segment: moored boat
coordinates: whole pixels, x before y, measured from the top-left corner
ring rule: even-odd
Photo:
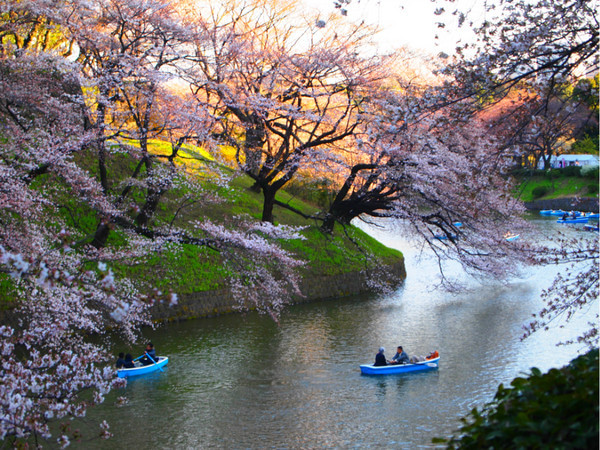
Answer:
[[[600,231],[600,229],[598,225],[597,224],[595,225],[587,224],[582,228],[586,231],[589,231],[596,232]]]
[[[539,211],[540,215],[544,215],[549,216],[558,215],[562,216],[565,212],[566,211],[560,210],[541,210]]]
[[[458,235],[454,234],[444,235],[446,234],[436,234],[438,235],[434,235],[434,239],[441,240],[447,240],[449,239],[456,240],[458,239]]]
[[[131,368],[122,368],[117,370],[117,376],[120,378],[124,378],[142,375],[160,370],[162,371],[162,368],[168,364],[169,358],[162,356],[157,356],[157,363],[146,365],[142,365],[138,362],[135,363],[135,367]]]
[[[361,374],[374,375],[380,375],[395,374],[428,371],[438,369],[440,357],[438,357],[418,362],[407,364],[397,364],[382,366],[376,366],[369,364],[360,365]]]
[[[557,220],[557,223],[562,224],[585,223],[587,223],[589,219],[586,217],[575,217],[577,218],[569,217],[571,218],[561,219]]]

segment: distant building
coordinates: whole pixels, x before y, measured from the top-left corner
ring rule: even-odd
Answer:
[[[595,166],[599,166],[599,157],[595,155],[583,154],[562,154],[557,156],[551,156],[550,163],[551,168],[562,168],[570,166],[589,166],[587,165]],[[540,160],[538,163],[538,169],[544,169],[544,161]]]

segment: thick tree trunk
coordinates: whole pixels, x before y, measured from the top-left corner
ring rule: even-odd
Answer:
[[[108,223],[102,222],[98,226],[95,232],[94,237],[91,243],[92,246],[98,249],[105,247],[110,231],[110,227]]]
[[[326,217],[321,226],[321,231],[324,233],[328,234],[332,234],[334,229],[335,223],[335,217],[331,214],[328,213]]]
[[[347,199],[345,200],[353,185],[359,172],[363,170],[372,170],[378,167],[374,164],[357,164],[352,168],[350,173],[334,199],[330,207],[326,217],[321,227],[322,231],[329,234],[333,232],[334,226],[336,221],[340,221],[348,224],[353,217],[348,217],[348,213],[351,209],[348,205]]]
[[[263,188],[263,195],[264,199],[262,217],[262,221],[267,222],[274,223],[273,210],[274,207],[276,190],[271,189],[267,187],[268,188]]]

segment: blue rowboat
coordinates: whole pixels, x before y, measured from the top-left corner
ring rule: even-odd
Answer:
[[[576,217],[578,218],[573,218],[561,219],[557,220],[557,223],[562,224],[584,223],[585,223],[589,222],[587,217]]]
[[[598,213],[586,213],[585,216],[586,217],[589,219],[598,220],[600,218],[600,214]]]
[[[551,216],[561,216],[565,214],[566,213],[572,213],[562,210],[540,210],[540,215]]]
[[[120,378],[125,378],[142,375],[160,370],[162,370],[162,367],[168,365],[169,358],[167,357],[159,356],[156,363],[148,365],[142,365],[137,361],[134,368],[123,368],[117,370],[117,376]]]
[[[507,241],[511,242],[516,240],[520,238],[520,235],[518,234],[507,234],[505,237],[506,241]]]
[[[458,235],[454,234],[447,235],[443,234],[437,234],[439,235],[434,235],[434,239],[441,240],[448,240],[449,238],[453,240],[457,240],[458,239]]]
[[[366,365],[360,365],[361,373],[369,375],[380,375],[395,374],[428,371],[438,369],[440,357],[409,364],[399,364],[382,366]]]
[[[600,229],[598,225],[593,225],[587,224],[586,226],[585,224],[583,229],[586,231],[591,231],[596,232],[600,231]]]
[[[556,213],[564,214],[564,211],[560,210],[540,210],[539,213],[541,215],[549,216],[556,215],[560,215],[558,214]]]

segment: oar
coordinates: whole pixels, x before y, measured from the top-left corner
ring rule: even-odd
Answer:
[[[155,364],[157,364],[157,360],[156,362],[149,354],[146,354],[151,361]],[[165,372],[163,370],[159,365],[158,367],[161,372]]]
[[[133,358],[133,362],[137,361],[138,360],[144,356],[145,354],[145,353],[143,354],[138,357],[134,359]]]

